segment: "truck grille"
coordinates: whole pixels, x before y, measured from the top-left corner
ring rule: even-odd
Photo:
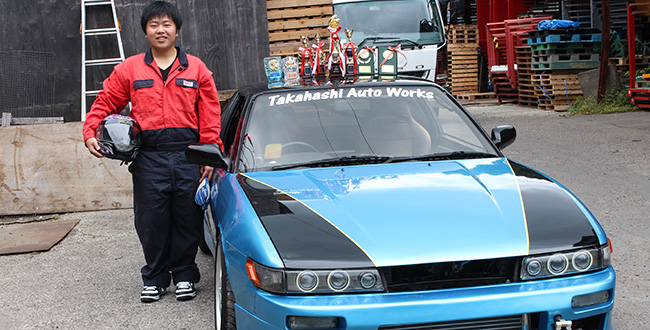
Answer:
[[[409,71],[407,72],[402,71],[398,72],[398,75],[403,76],[411,76],[420,78],[424,78],[428,71]]]
[[[513,316],[499,317],[481,319],[467,320],[421,324],[386,326],[379,327],[379,330],[460,330],[522,330],[524,326],[524,321],[525,317],[522,315],[517,315]]]

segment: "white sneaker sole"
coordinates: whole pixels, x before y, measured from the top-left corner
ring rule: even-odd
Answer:
[[[176,295],[176,299],[180,301],[183,301],[190,300],[196,297],[196,292],[189,292],[187,293],[177,293]]]

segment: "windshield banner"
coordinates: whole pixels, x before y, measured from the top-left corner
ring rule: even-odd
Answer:
[[[268,96],[269,106],[282,105],[294,103],[347,98],[379,98],[381,97],[434,99],[434,92],[430,90],[424,90],[420,88],[412,89],[407,89],[399,87],[386,87],[384,88],[367,88],[333,89],[315,92],[316,91],[290,92]]]

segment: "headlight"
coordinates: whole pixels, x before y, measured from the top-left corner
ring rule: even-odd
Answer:
[[[563,252],[546,255],[530,256],[523,259],[520,276],[521,280],[526,280],[579,273],[591,270],[602,269],[608,267],[611,262],[610,249],[608,244],[598,248],[584,249],[576,251]]]
[[[371,292],[384,292],[384,287],[383,282],[379,273],[376,269],[344,269],[322,270],[288,270],[269,268],[249,259],[246,265],[248,275],[255,286],[268,292],[284,294],[326,293]]]

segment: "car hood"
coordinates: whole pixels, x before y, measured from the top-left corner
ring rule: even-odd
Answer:
[[[579,201],[563,187],[537,172],[504,158],[455,161],[419,162],[308,169],[240,174],[239,181],[256,211],[287,268],[320,268],[386,266],[508,257],[570,249],[599,243],[593,218]]]

